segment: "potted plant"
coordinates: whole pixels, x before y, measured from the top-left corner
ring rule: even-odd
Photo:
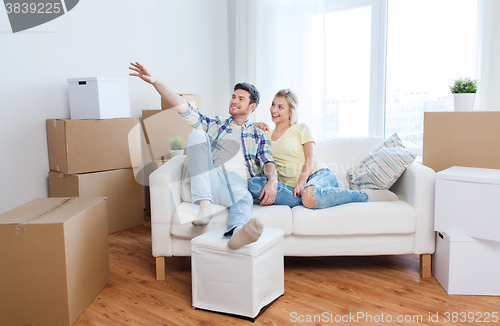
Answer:
[[[183,143],[183,138],[178,136],[175,136],[169,140],[170,150],[170,156],[171,158],[177,155],[182,155],[184,154]]]
[[[472,111],[474,106],[475,97],[478,87],[478,81],[474,79],[468,78],[458,78],[453,81],[453,84],[449,86],[454,98],[454,105],[455,111]]]

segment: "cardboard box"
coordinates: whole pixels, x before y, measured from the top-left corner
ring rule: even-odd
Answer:
[[[84,77],[86,78],[73,78],[67,79],[68,83],[68,88],[71,119],[99,119],[126,118],[130,118],[130,108],[128,78],[123,78]]]
[[[187,143],[187,139],[189,135],[193,130],[179,115],[175,110],[143,110],[143,125],[144,135],[146,143],[144,153],[144,164],[152,163],[156,160],[169,159],[171,155],[170,152],[169,140],[176,136],[182,137],[184,141],[184,149]],[[149,173],[146,173],[145,178],[149,177]]]
[[[104,198],[50,198],[36,199],[0,215],[0,290],[0,325],[45,325],[49,326],[72,325],[110,280],[109,269],[108,242],[106,216],[106,202]]]
[[[500,242],[478,239],[466,236],[455,235],[444,232],[436,232],[436,250],[432,257],[432,273],[448,294],[477,295],[500,295],[500,279],[497,274],[500,269]]]
[[[462,167],[453,167],[436,173],[435,218],[435,231],[443,231],[454,234],[470,236],[485,239],[500,241],[500,208],[499,204],[500,194],[500,170]]]
[[[500,124],[500,111],[473,111],[471,112],[424,112],[423,164],[433,169],[438,172],[453,166],[460,166],[484,168],[500,169]]]
[[[129,133],[139,122],[139,118],[125,118],[123,119],[85,120],[57,119],[48,119],[46,122],[50,170],[69,174],[111,170],[132,167],[129,149]]]
[[[49,187],[50,197],[107,197],[107,209],[108,233],[112,233],[144,224],[144,211],[142,187],[140,183],[136,181],[133,170],[131,168],[99,172],[80,174],[64,175],[66,174],[50,171],[49,174]]]
[[[196,94],[178,94],[182,97],[190,104],[194,107],[200,110],[201,110],[201,96]],[[163,110],[167,110],[171,108],[171,107],[162,97],[161,100],[161,109]]]

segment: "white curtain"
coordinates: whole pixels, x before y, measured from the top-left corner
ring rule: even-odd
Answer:
[[[299,122],[306,122],[313,130],[315,139],[321,139],[323,130],[322,121],[324,95],[323,0],[241,0],[233,4],[229,14],[236,16],[236,21],[232,27],[236,32],[234,36],[235,47],[234,52],[237,61],[234,65],[235,83],[244,80],[255,84],[261,94],[261,102],[251,120],[267,122],[270,127],[274,128],[270,115],[269,109],[275,93],[280,89],[289,88],[296,92],[299,98]],[[246,39],[250,40],[250,44],[237,46]]]
[[[476,97],[476,108],[483,111],[500,111],[500,18],[500,1],[496,0],[479,0],[478,5],[478,11],[477,72],[477,78],[479,81],[478,93]]]

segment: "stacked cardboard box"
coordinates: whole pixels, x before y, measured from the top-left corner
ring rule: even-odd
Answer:
[[[433,274],[449,294],[490,295],[500,295],[500,280],[497,275],[500,268],[500,213],[498,209],[498,199],[500,195],[500,169],[491,169],[460,167],[456,166],[436,173],[435,219],[434,228],[436,232],[436,251],[433,256],[432,266]]]
[[[500,111],[471,111],[469,112],[424,112],[423,164],[430,167],[436,171],[435,223],[434,228],[436,232],[436,251],[432,258],[432,273],[449,294],[490,295],[500,295],[500,280],[497,276],[500,265],[500,215],[497,202],[500,195],[500,125]]]
[[[130,109],[128,102],[128,85],[120,80],[92,78],[80,79],[68,79],[69,85],[70,105],[73,113],[78,111],[80,119],[49,119],[46,122],[49,158],[49,185],[50,197],[72,196],[93,197],[107,197],[108,207],[108,232],[112,233],[144,224],[144,207],[141,182],[137,182],[133,167],[134,156],[140,156],[139,118],[122,118]],[[94,117],[106,117],[106,119],[92,119]],[[86,81],[85,85],[79,85],[82,80]]]
[[[49,156],[49,185],[50,197],[73,196],[103,196],[108,198],[108,232],[112,233],[144,224],[142,189],[133,172],[129,147],[129,134],[139,123],[139,118],[122,118],[118,119],[80,120],[60,119],[46,121]]]

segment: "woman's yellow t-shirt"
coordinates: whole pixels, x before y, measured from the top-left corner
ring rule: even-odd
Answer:
[[[291,126],[277,141],[271,141],[273,131],[266,132],[270,141],[272,154],[275,162],[279,182],[292,187],[295,187],[302,172],[303,166],[305,163],[305,154],[303,144],[310,142],[314,142],[310,128],[305,123],[302,123]],[[311,173],[311,174],[322,168],[326,168],[326,165],[320,163],[316,163],[314,168]]]

